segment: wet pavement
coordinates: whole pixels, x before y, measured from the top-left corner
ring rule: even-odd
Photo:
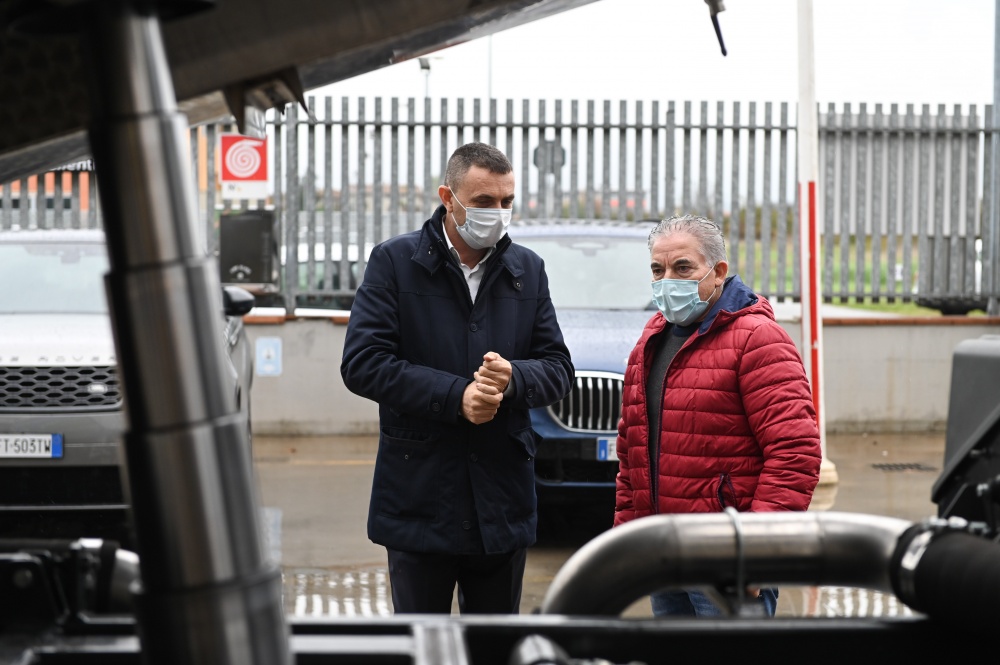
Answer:
[[[385,616],[392,614],[384,549],[367,540],[365,524],[377,442],[376,437],[254,437],[254,456],[268,542],[273,559],[282,563],[285,611],[292,617]],[[936,514],[936,508],[929,496],[943,464],[944,433],[919,434],[830,434],[826,442],[827,456],[836,469],[837,483],[818,487],[811,509],[873,514],[918,521]],[[558,511],[542,510],[538,544],[529,550],[521,606],[522,614],[539,608],[552,579],[564,563],[583,543],[606,528],[609,512],[573,512],[563,508]],[[892,596],[868,590],[837,587],[781,587],[778,616],[870,616],[909,615],[912,611]],[[622,616],[650,616],[648,598],[639,599]]]

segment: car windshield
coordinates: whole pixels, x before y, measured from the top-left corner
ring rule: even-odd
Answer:
[[[559,308],[627,309],[642,310],[651,306],[652,298],[649,259],[645,238],[630,236],[568,235],[519,237],[512,233],[512,240],[531,249],[541,256],[545,263],[553,304]]]
[[[7,285],[0,292],[0,314],[47,313],[106,313],[107,309],[103,278],[109,267],[105,245],[92,243],[88,244],[49,242],[0,245],[0,283]]]

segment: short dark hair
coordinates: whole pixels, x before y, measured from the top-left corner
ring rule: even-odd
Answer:
[[[453,190],[458,188],[467,172],[474,166],[485,169],[491,173],[501,175],[509,174],[513,169],[511,163],[504,153],[494,146],[479,142],[473,142],[462,145],[454,151],[448,162],[445,173],[444,184]]]

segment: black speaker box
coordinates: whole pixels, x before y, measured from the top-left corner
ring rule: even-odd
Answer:
[[[220,220],[219,256],[220,280],[223,284],[237,284],[253,290],[270,291],[276,289],[279,281],[279,257],[278,234],[274,212],[269,210],[249,210],[237,213],[223,214]]]
[[[932,500],[939,507],[938,517],[960,517],[972,522],[984,522],[993,530],[1000,528],[1000,335],[984,335],[978,338],[961,341],[954,350],[945,447],[944,469],[932,489]]]

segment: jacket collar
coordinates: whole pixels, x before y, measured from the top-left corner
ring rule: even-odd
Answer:
[[[699,333],[703,334],[709,330],[717,317],[725,319],[751,312],[764,314],[770,318],[774,319],[773,310],[765,299],[759,297],[742,281],[738,275],[732,275],[725,280],[722,295],[711,308],[705,318],[701,321],[686,328],[696,328]]]
[[[448,249],[448,245],[444,236],[443,223],[446,212],[446,208],[442,204],[423,225],[412,260],[426,269],[433,274],[445,263],[453,260]],[[505,251],[512,243],[508,233],[496,245],[493,253],[488,257],[488,261],[497,261],[509,271],[514,277],[522,275],[524,270],[520,260],[515,253]]]

